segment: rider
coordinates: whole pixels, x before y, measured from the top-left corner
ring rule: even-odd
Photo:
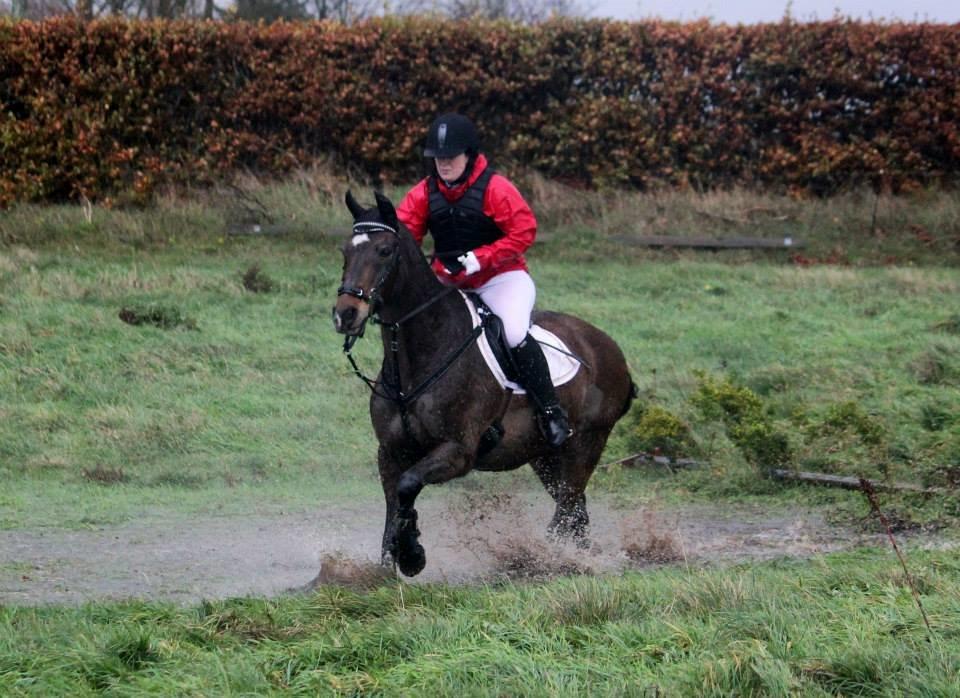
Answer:
[[[512,183],[489,167],[487,159],[479,150],[479,134],[471,120],[462,114],[448,113],[437,117],[430,126],[423,155],[430,160],[432,173],[410,190],[397,209],[397,216],[420,244],[428,230],[434,239],[435,256],[431,267],[443,283],[476,292],[502,321],[506,340],[519,373],[519,381],[531,396],[543,419],[542,426],[547,441],[554,447],[561,445],[571,433],[566,413],[560,405],[550,378],[547,362],[539,343],[528,334],[536,293],[523,254],[535,239],[537,224],[533,212]]]

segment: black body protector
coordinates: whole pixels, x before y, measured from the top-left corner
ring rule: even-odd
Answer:
[[[436,176],[431,176],[428,181],[429,201],[429,211],[427,227],[434,240],[435,255],[451,273],[456,274],[463,270],[463,265],[456,259],[461,255],[502,238],[504,234],[492,219],[483,213],[483,204],[486,188],[495,172],[488,166],[476,181],[468,188],[460,199],[450,203],[439,189]]]
[[[502,238],[505,233],[482,211],[485,192],[494,171],[488,167],[457,202],[449,202],[439,189],[435,176],[428,178],[429,212],[427,227],[434,239],[436,256],[450,272],[456,274],[465,268],[456,258],[467,252]],[[565,411],[560,405],[550,377],[547,361],[538,342],[528,334],[526,339],[510,351],[520,382],[528,392],[540,416],[540,427],[548,443],[554,447],[559,447],[572,434]]]

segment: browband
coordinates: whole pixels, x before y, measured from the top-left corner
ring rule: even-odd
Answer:
[[[352,236],[374,232],[389,232],[395,235],[398,235],[398,231],[394,228],[386,224],[378,222],[358,222],[353,224],[352,232]]]

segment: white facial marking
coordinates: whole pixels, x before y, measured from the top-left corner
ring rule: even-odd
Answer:
[[[361,234],[355,235],[352,238],[352,246],[356,247],[362,244],[369,242],[370,240],[369,236],[365,233]]]

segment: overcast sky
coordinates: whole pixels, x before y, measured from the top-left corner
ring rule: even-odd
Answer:
[[[946,23],[960,23],[960,0],[792,0],[653,0],[586,0],[585,6],[594,7],[593,16],[632,20],[652,18],[686,21],[705,18],[714,22],[732,24],[743,23],[774,22],[782,19],[788,7],[794,20],[827,20],[837,15],[868,20],[881,20],[926,21]]]

